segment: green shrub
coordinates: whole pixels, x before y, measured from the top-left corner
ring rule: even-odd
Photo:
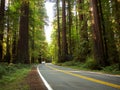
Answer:
[[[75,66],[76,63],[73,61],[70,61],[63,63],[62,66]]]
[[[25,82],[24,81],[25,76],[26,76],[30,69],[31,68],[30,65],[15,64],[3,65],[0,64],[0,71],[1,73],[0,73],[1,77],[0,82],[0,90],[30,90],[28,89],[29,87],[28,86],[24,84],[21,86],[21,83]],[[2,75],[1,74],[2,73]]]
[[[3,78],[1,77],[7,73],[7,67],[3,65],[0,65],[0,78]]]
[[[64,63],[63,62],[62,66],[80,66],[82,64],[80,62],[76,61],[68,61]]]
[[[10,65],[4,64],[0,64],[0,78],[2,78],[2,76],[12,73],[16,72],[16,70],[24,68],[31,68],[27,66],[29,65],[19,64],[8,64]]]
[[[119,73],[120,74],[119,68],[119,64],[113,64],[115,65],[107,66],[108,67],[103,67],[103,71],[108,72],[115,73]]]
[[[96,62],[94,59],[89,57],[88,59],[87,57],[87,60],[83,66],[84,68],[93,69],[91,70],[96,70],[100,69],[100,67]]]

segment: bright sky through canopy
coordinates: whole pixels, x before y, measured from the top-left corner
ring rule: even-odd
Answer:
[[[51,37],[52,27],[52,23],[54,15],[53,7],[55,3],[49,2],[48,1],[45,3],[45,7],[47,11],[47,15],[49,19],[48,20],[48,25],[45,25],[44,30],[45,28],[45,33],[47,42],[50,43],[51,41]]]

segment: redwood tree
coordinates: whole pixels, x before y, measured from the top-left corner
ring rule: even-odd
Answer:
[[[67,58],[66,59],[68,52],[67,47],[67,43],[66,30],[66,4],[65,0],[62,0],[62,62],[64,62]]]
[[[68,28],[69,32],[68,30],[69,34],[68,37],[69,35],[68,40],[68,47],[69,51],[68,49],[70,55],[72,55],[72,46],[71,37],[72,33],[71,35],[72,29],[72,11],[71,13],[72,9],[72,3],[73,1],[72,0],[68,0]]]
[[[29,35],[28,30],[29,16],[29,2],[25,0],[26,1],[22,0],[21,7],[21,12],[20,21],[19,36],[18,43],[17,58],[17,62],[20,63],[18,62],[22,63],[26,63],[26,64],[30,63],[29,56],[29,46],[28,37]]]
[[[92,23],[93,31],[93,35],[94,49],[94,57],[96,61],[97,64],[101,66],[105,66],[106,65],[106,61],[104,57],[104,49],[102,35],[102,31],[100,21],[100,19],[98,7],[98,1],[96,0],[91,0],[91,8],[92,12],[91,10],[92,15],[91,13],[92,19]]]
[[[56,4],[57,2],[57,31],[58,43],[58,62],[62,61],[61,60],[61,50],[60,37],[60,24],[59,11],[59,0],[57,0]]]
[[[3,51],[3,47],[2,46],[3,42],[3,38],[4,24],[4,17],[5,13],[4,15],[5,7],[5,0],[0,0],[0,62],[2,59],[3,53],[2,55]]]

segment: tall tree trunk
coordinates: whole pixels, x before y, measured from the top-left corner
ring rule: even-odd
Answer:
[[[103,42],[101,29],[100,20],[98,9],[98,1],[96,0],[90,0],[91,2],[91,8],[92,12],[91,10],[92,14],[91,13],[92,20],[93,34],[94,48],[94,57],[97,62],[98,65],[100,65],[100,67],[103,66],[105,66],[106,62],[105,64],[104,53],[104,51]]]
[[[9,64],[10,63],[11,57],[10,49],[11,51],[10,42],[10,23],[9,25],[10,21],[10,16],[9,12],[10,2],[8,0],[8,7],[7,14],[8,12],[7,16],[8,14],[7,19],[7,44],[6,51],[7,49],[6,56],[6,60]]]
[[[58,62],[62,61],[60,60],[61,56],[61,50],[60,37],[60,24],[59,11],[59,0],[57,0],[57,32],[58,44]]]
[[[28,43],[29,45],[28,40],[29,42],[28,37],[29,35],[28,30],[29,24],[28,26],[29,20],[29,2],[27,1],[22,0],[21,9],[20,24],[19,37],[18,42],[18,46],[17,55],[18,61],[17,62],[29,64],[30,63],[29,56],[29,46]]]
[[[68,24],[69,36],[69,41],[68,46],[69,50],[69,54],[72,55],[72,51],[71,46],[72,48],[71,43],[72,45],[71,40],[71,35],[72,23],[72,19],[71,6],[71,2],[72,1],[68,0]]]
[[[31,39],[32,43],[32,51],[34,54],[35,48],[35,29],[33,25],[32,37],[32,41]],[[35,63],[35,58],[33,54],[31,58],[31,63]]]
[[[62,62],[63,62],[68,58],[66,58],[68,53],[67,48],[67,44],[66,31],[66,7],[65,0],[62,0]]]
[[[17,62],[17,37],[16,39],[17,35],[15,34],[18,32],[15,32],[14,34],[13,32],[13,37],[12,50],[12,62],[15,63]]]
[[[3,53],[3,45],[2,47],[3,42],[3,38],[4,26],[4,18],[5,4],[5,0],[0,0],[0,61],[2,61]]]
[[[102,5],[100,0],[98,0],[99,4],[99,13],[101,20],[101,27],[103,36],[104,50],[104,58],[106,62],[106,66],[108,66],[110,64],[108,60],[108,47],[106,33],[107,35],[105,28],[105,23],[103,15]]]

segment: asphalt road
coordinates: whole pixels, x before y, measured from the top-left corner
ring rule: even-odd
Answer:
[[[39,70],[41,74],[44,78],[49,84],[52,88],[54,90],[120,90],[120,76],[118,75],[112,75],[99,73],[86,71],[80,71],[72,69],[59,66],[57,66],[49,63],[47,64],[40,64],[38,67]]]

